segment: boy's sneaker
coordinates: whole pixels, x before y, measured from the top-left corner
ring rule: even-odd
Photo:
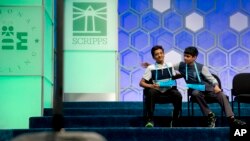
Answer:
[[[149,127],[150,129],[150,127],[154,127],[154,122],[152,121],[148,121],[145,126],[145,127]]]
[[[234,119],[230,122],[230,126],[233,127],[243,127],[247,126],[246,122],[242,121],[238,119]]]
[[[215,126],[216,118],[214,113],[210,113],[209,115],[208,113],[208,127],[214,128]]]

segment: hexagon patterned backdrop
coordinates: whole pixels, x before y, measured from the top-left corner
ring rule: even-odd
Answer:
[[[120,101],[142,101],[142,89],[138,84],[145,70],[141,66],[141,62],[148,62],[153,63],[154,61],[151,56],[150,51],[152,46],[158,44],[162,45],[165,49],[166,57],[171,56],[166,60],[171,60],[175,61],[177,57],[182,61],[182,53],[184,48],[191,45],[198,47],[200,53],[197,61],[206,65],[210,68],[211,72],[217,74],[220,78],[222,82],[222,86],[225,93],[230,96],[231,95],[232,79],[237,73],[250,71],[250,24],[250,0],[163,0],[119,0],[118,8],[119,16],[119,43],[120,65]],[[181,87],[184,81],[178,79],[178,84],[181,84],[179,88],[183,94],[183,101],[186,101],[185,94],[185,88]]]

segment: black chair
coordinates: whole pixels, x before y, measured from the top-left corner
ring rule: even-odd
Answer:
[[[192,110],[191,108],[192,113],[192,117],[194,114],[194,103],[197,103],[197,100],[191,96],[192,95],[188,92],[187,100],[188,102],[188,114],[190,117],[190,103],[191,105]],[[218,103],[216,99],[212,97],[206,96],[205,99],[207,103],[207,104]],[[221,82],[218,76],[214,74],[212,74],[218,82],[219,88],[221,88],[222,92],[223,90],[221,84]],[[223,114],[223,109],[221,109],[221,117]],[[228,99],[229,99],[228,95],[227,98]]]
[[[249,86],[250,80],[250,73],[239,73],[233,77],[231,93],[232,107],[233,110],[234,108],[234,102],[237,102],[238,104],[238,115],[240,118],[240,103],[250,103],[250,84]]]

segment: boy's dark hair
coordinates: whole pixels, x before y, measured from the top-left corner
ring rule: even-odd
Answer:
[[[184,54],[188,54],[194,57],[194,56],[198,56],[198,51],[196,47],[190,46],[186,48],[185,49]]]
[[[151,54],[154,59],[154,54],[155,50],[161,49],[163,52],[164,54],[164,50],[162,46],[160,45],[156,45],[152,47],[154,48],[151,49]]]

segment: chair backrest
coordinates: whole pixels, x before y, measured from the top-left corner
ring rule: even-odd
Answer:
[[[234,93],[231,93],[236,96],[236,95],[243,94],[250,94],[250,84],[249,86],[250,80],[250,73],[240,73],[236,75],[233,77],[232,86],[232,91],[233,89]]]

